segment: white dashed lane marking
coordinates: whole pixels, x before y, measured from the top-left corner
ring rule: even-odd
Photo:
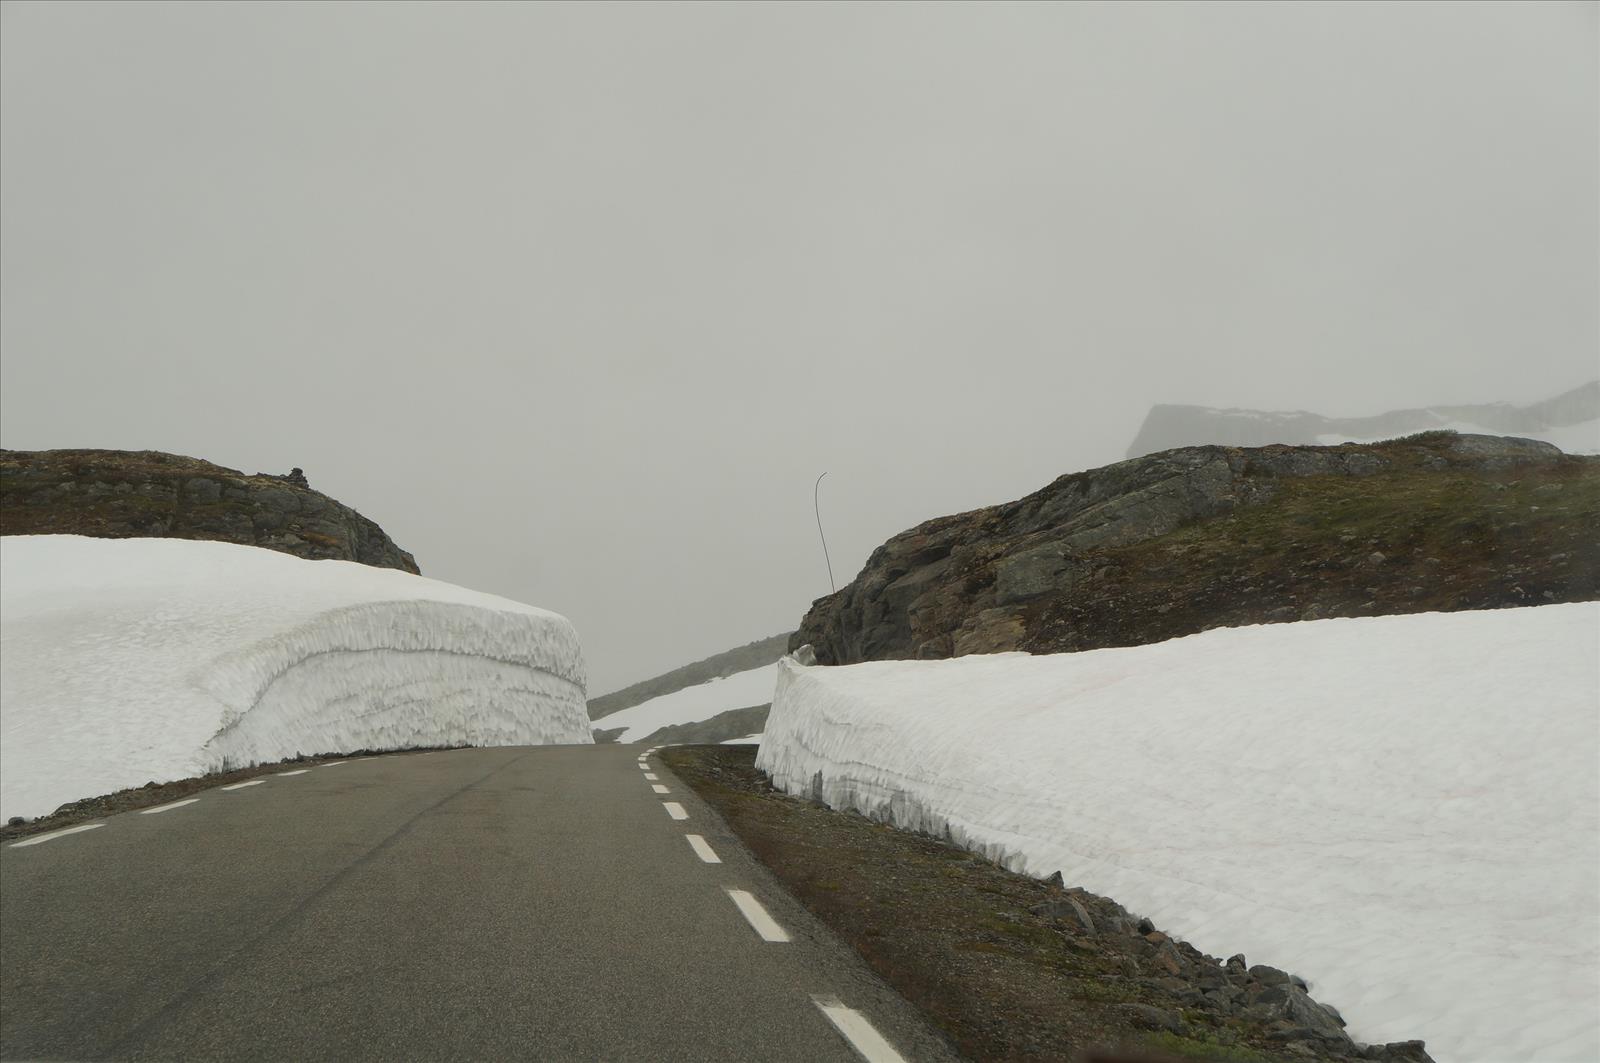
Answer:
[[[844,1006],[837,998],[814,996],[813,1001],[830,1021],[868,1063],[904,1063],[904,1059],[872,1025],[866,1017],[854,1009]]]
[[[331,762],[321,765],[321,767],[327,767],[338,766],[348,762],[345,761],[339,761],[335,762]]]
[[[649,771],[649,765],[644,763],[639,763],[639,768],[644,771]]]
[[[774,943],[783,943],[791,941],[788,933],[774,921],[757,899],[748,891],[732,889],[724,890],[760,937],[766,941]]]
[[[654,782],[659,778],[656,774],[647,772],[644,776],[646,780]]]
[[[300,769],[296,770],[279,773],[275,773],[279,777],[288,777],[308,773],[310,769]]]
[[[674,820],[684,820],[688,818],[688,814],[680,803],[674,802],[663,802],[663,806],[669,815]]]
[[[667,794],[671,792],[668,787],[660,784],[653,784],[652,788],[655,794]]]
[[[710,864],[716,864],[721,863],[720,859],[702,836],[695,834],[690,834],[685,836],[692,849],[703,862]]]
[[[40,835],[11,844],[11,848],[24,847],[40,844],[61,837],[100,828],[105,825],[102,823],[97,823],[68,828]]]
[[[144,815],[158,814],[198,802],[199,798],[191,798],[147,809],[141,810],[139,814]]]
[[[261,785],[265,780],[256,779],[221,787],[220,789],[226,791],[231,791],[253,786]]]

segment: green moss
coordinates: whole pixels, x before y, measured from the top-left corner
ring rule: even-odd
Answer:
[[[1145,1041],[1147,1048],[1186,1058],[1213,1061],[1217,1063],[1281,1063],[1281,1058],[1256,1049],[1240,1045],[1223,1045],[1203,1034],[1187,1036],[1164,1031],[1148,1036]]]
[[[1116,983],[1093,977],[1085,977],[1079,981],[1076,987],[1080,997],[1085,1000],[1104,1003],[1116,1003],[1136,1001],[1140,999],[1138,992],[1126,983]]]

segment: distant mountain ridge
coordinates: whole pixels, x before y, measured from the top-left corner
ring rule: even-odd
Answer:
[[[0,451],[0,534],[71,534],[102,538],[151,537],[219,541],[270,549],[308,559],[337,559],[420,574],[415,558],[396,544],[376,522],[309,486],[299,468],[283,475],[245,473],[187,456],[151,451],[69,450]]]
[[[1017,501],[926,521],[879,546],[850,585],[813,603],[790,644],[811,643],[821,665],[1020,650],[1051,653],[1158,642],[1218,627],[1326,618],[1483,608],[1600,599],[1600,457],[1572,456],[1539,441],[1436,431],[1383,443],[1331,446],[1183,447],[1065,476]]]
[[[1369,442],[1430,430],[1447,429],[1534,438],[1553,443],[1572,453],[1592,453],[1600,440],[1600,383],[1598,379],[1547,400],[1523,406],[1506,403],[1438,406],[1400,410],[1367,417],[1331,418],[1305,411],[1277,412],[1184,405],[1157,405],[1152,407],[1127,452],[1130,459],[1178,447],[1212,444],[1232,446],[1299,445],[1328,445],[1346,441]],[[1587,432],[1570,432],[1579,425],[1589,428]],[[1575,438],[1590,445],[1572,445]]]
[[[592,720],[636,706],[652,699],[737,673],[771,664],[786,654],[791,634],[786,632],[746,644],[708,657],[588,701],[588,712]]]

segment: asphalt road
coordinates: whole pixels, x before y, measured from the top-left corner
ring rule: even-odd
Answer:
[[[849,949],[796,904],[693,794],[652,759],[644,776],[635,746],[467,750],[352,760],[229,790],[211,789],[183,807],[107,817],[100,828],[0,850],[0,1059],[848,1061],[872,1056],[874,1031],[905,1060],[954,1060],[941,1039]],[[790,941],[765,941],[728,890],[744,890]],[[817,1001],[853,1010],[832,1012],[856,1037],[849,1040]],[[686,836],[692,833],[722,862],[707,863]],[[678,802],[687,819],[673,819],[666,803]]]

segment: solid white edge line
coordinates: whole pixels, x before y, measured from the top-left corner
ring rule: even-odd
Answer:
[[[200,798],[191,798],[147,809],[140,810],[139,814],[143,815],[158,814],[198,802]]]
[[[837,998],[814,996],[813,1001],[841,1034],[868,1063],[905,1063],[904,1059],[874,1027],[863,1014],[842,1004]]]
[[[288,777],[308,773],[310,769],[300,769],[279,773],[275,773],[277,777]]]
[[[684,820],[688,818],[688,814],[680,803],[674,802],[663,802],[663,806],[669,815],[674,820]]]
[[[752,927],[763,940],[774,943],[785,943],[790,941],[790,935],[775,922],[756,898],[749,891],[725,888],[726,892]]]
[[[657,781],[658,777],[656,774],[647,772],[644,776],[644,780],[655,782],[653,781]]]
[[[689,844],[698,857],[704,862],[710,864],[721,864],[720,858],[700,834],[689,834],[685,836]]]
[[[653,792],[657,794],[669,794],[671,791],[667,786],[657,783],[652,785]]]
[[[103,822],[94,824],[82,825],[64,829],[32,837],[12,844],[11,848],[32,846],[64,836],[100,828],[104,826]]]
[[[221,790],[228,791],[236,790],[248,787],[262,784],[264,780],[258,779],[254,779],[226,786],[220,787]]]

